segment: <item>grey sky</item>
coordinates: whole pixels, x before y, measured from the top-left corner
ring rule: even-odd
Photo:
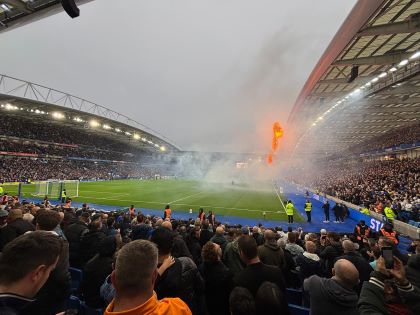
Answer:
[[[74,94],[121,112],[157,130],[185,149],[212,151],[265,152],[270,148],[271,123],[277,119],[284,125],[297,95],[314,66],[356,1],[318,0],[304,0],[283,1],[277,0],[111,0],[96,0],[81,7],[81,17],[72,20],[62,13],[0,35],[0,73],[28,80]]]

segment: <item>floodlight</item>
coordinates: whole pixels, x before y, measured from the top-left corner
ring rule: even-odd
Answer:
[[[380,79],[377,77],[376,77],[370,81],[373,83],[376,82]]]
[[[127,136],[131,136],[131,133],[126,131],[125,133]]]
[[[140,135],[136,134],[135,135],[134,133],[133,138],[137,140],[140,139]]]
[[[398,65],[399,66],[405,66],[408,62],[408,60],[406,59],[402,60]]]
[[[4,4],[4,3],[0,5],[1,8],[5,11],[10,11],[10,9],[7,4]]]
[[[99,122],[95,120],[91,120],[89,123],[90,126],[92,127],[96,127],[100,126],[100,123]]]
[[[162,152],[166,151],[166,147],[165,146],[161,146],[160,149]]]
[[[393,72],[397,71],[397,68],[395,67],[393,67],[389,69],[389,72]]]
[[[79,117],[74,117],[73,120],[75,120],[77,122],[83,122],[83,120]]]
[[[409,59],[411,59],[409,60],[415,59],[419,57],[420,57],[420,51],[415,52],[412,56],[411,55]]]
[[[386,72],[383,72],[377,77],[382,78],[384,77],[388,75],[387,74]]]
[[[121,132],[122,131],[118,128],[115,128],[116,133],[117,132]]]
[[[103,124],[102,128],[103,126],[103,129],[109,130],[110,129],[112,129],[112,127],[106,124]]]

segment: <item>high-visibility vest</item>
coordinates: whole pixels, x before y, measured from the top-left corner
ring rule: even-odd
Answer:
[[[394,214],[393,210],[389,207],[385,207],[384,212],[386,217],[391,220],[394,220]]]
[[[0,186],[0,195],[3,195],[4,191],[3,187]]]
[[[361,241],[362,239],[361,228],[359,225],[356,227],[357,233],[357,240]],[[369,235],[370,230],[369,227],[365,226],[364,235],[364,236],[368,237]]]
[[[63,198],[67,197],[66,196],[66,192],[64,191],[62,191],[61,196]]]
[[[381,231],[383,236],[387,237],[390,240],[396,245],[399,243],[396,237],[396,232],[394,231],[390,233],[384,230],[386,229],[382,228]]]
[[[289,215],[293,215],[294,211],[294,207],[292,203],[287,203],[286,208],[286,214]]]
[[[312,207],[312,206],[311,202],[307,202],[306,204],[305,202],[305,210],[306,212],[310,212]]]
[[[369,210],[367,208],[363,208],[359,211],[364,214],[370,215]]]

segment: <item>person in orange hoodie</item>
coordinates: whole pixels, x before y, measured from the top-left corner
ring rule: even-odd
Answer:
[[[111,279],[116,291],[114,298],[105,310],[104,315],[176,315],[192,315],[191,311],[185,303],[179,298],[165,298],[158,300],[156,294],[153,290],[158,273],[157,265],[158,261],[158,250],[155,244],[146,240],[138,240],[130,242],[119,251],[115,265],[115,268],[111,275]]]

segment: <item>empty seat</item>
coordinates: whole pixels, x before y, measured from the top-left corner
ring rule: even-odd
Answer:
[[[308,308],[297,305],[292,304],[288,304],[288,308],[289,308],[290,315],[309,315],[310,313],[310,309]]]
[[[75,268],[70,267],[69,270],[71,278],[71,288],[72,292],[77,292],[81,283],[83,277],[83,273],[82,270]]]
[[[291,304],[298,305],[302,305],[303,299],[303,295],[302,290],[297,289],[287,288],[286,290],[286,294],[287,302]]]

